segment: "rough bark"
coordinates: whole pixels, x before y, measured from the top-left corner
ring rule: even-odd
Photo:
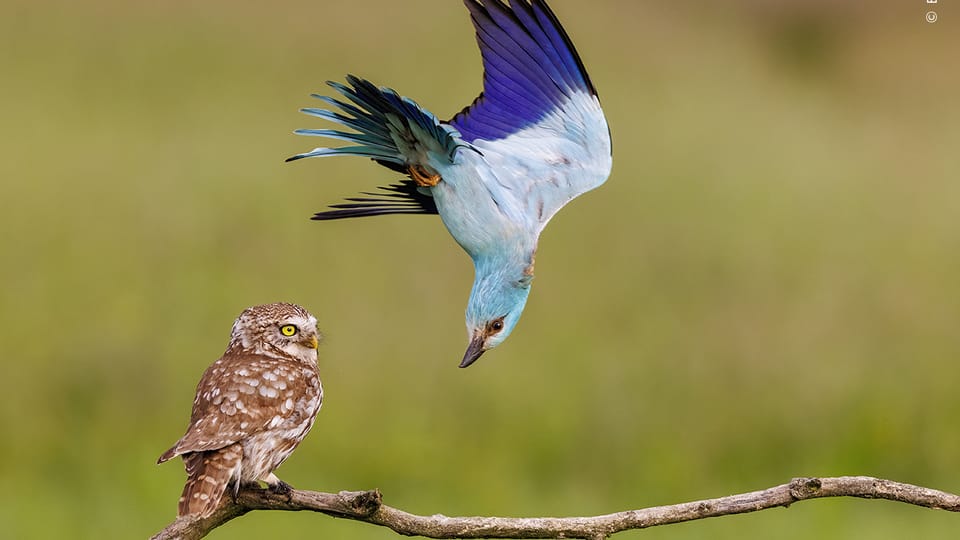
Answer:
[[[720,516],[752,512],[777,507],[786,507],[798,501],[828,497],[851,497],[891,500],[928,508],[960,512],[960,496],[928,488],[865,476],[849,476],[829,478],[797,478],[788,483],[763,490],[706,500],[620,512],[592,517],[532,518],[419,516],[383,504],[380,491],[341,492],[337,494],[296,490],[284,495],[257,489],[244,489],[234,502],[229,496],[212,515],[202,519],[190,516],[181,517],[152,537],[153,540],[196,539],[204,537],[213,529],[252,510],[314,511],[341,518],[351,519],[389,528],[401,535],[448,539],[459,538],[576,538],[599,540],[618,532]]]

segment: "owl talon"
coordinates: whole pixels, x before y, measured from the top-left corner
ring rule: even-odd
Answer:
[[[441,181],[442,177],[438,174],[431,174],[421,165],[411,165],[408,169],[410,176],[419,187],[434,187]]]
[[[279,479],[276,484],[269,484],[267,489],[269,492],[281,495],[287,495],[291,493],[294,488],[289,484]]]

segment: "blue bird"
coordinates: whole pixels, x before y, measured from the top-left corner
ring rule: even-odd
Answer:
[[[539,236],[551,217],[570,200],[602,184],[610,174],[612,163],[610,134],[598,96],[570,39],[544,0],[464,0],[472,19],[483,62],[483,93],[450,120],[442,121],[410,99],[354,76],[347,76],[347,84],[327,82],[348,101],[313,94],[331,108],[306,108],[301,111],[353,130],[301,129],[294,133],[347,141],[354,145],[334,148],[322,147],[287,159],[348,155],[372,158],[377,163],[408,176],[398,183],[379,188],[382,192],[367,193],[314,215],[315,221],[392,214],[438,214],[451,235],[474,261],[475,277],[465,314],[469,343],[459,367],[468,367],[486,351],[499,345],[511,334],[522,313],[530,291]]]

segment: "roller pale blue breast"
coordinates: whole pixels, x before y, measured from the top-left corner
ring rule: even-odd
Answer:
[[[295,133],[347,141],[347,146],[318,148],[289,158],[353,155],[369,158],[407,177],[376,192],[353,198],[313,217],[320,220],[392,214],[438,214],[451,235],[473,259],[475,278],[465,313],[469,344],[460,366],[467,367],[488,350],[502,343],[512,332],[524,310],[533,277],[535,256],[540,233],[553,215],[572,199],[602,184],[610,173],[612,161],[609,130],[596,92],[577,53],[553,12],[542,0],[513,0],[509,5],[499,0],[464,0],[471,15],[483,61],[483,93],[449,121],[442,121],[407,97],[354,76],[347,76],[347,84],[327,83],[346,99],[315,95],[329,108],[303,108],[304,112],[348,129],[301,129]]]

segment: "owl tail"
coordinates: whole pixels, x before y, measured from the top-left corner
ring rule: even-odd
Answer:
[[[179,501],[178,515],[182,516],[190,514],[205,517],[209,516],[217,509],[226,490],[231,481],[239,482],[241,461],[243,450],[241,444],[234,444],[217,450],[185,454],[183,458],[188,477]]]
[[[433,115],[408,98],[399,96],[393,89],[378,87],[366,80],[348,74],[348,85],[328,81],[330,86],[349,100],[352,104],[321,95],[313,95],[339,111],[313,108],[301,109],[304,113],[330,121],[356,131],[350,132],[326,129],[300,129],[295,132],[300,135],[317,136],[347,141],[358,145],[335,148],[322,147],[291,157],[287,161],[310,157],[338,155],[352,155],[370,157],[384,164],[391,164],[400,169],[421,170],[431,162],[451,163],[458,148],[472,146],[460,138],[459,132],[454,128],[441,122]]]

